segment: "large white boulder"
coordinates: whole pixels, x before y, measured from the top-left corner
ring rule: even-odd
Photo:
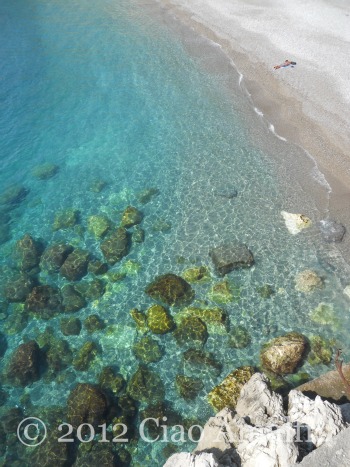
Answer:
[[[202,453],[195,455],[188,453],[178,453],[171,456],[164,465],[163,467],[219,467],[219,465],[215,458],[213,454],[209,453]]]

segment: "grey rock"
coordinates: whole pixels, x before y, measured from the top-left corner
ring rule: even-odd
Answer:
[[[189,453],[179,453],[171,456],[164,465],[163,467],[220,467],[213,454],[207,453],[202,453],[198,455],[194,455]]]
[[[236,188],[231,186],[228,186],[214,191],[214,193],[217,197],[218,196],[225,198],[230,199],[237,197],[238,193]]]
[[[344,422],[349,423],[350,423],[350,403],[348,403],[340,405],[340,408],[341,412]]]
[[[231,242],[219,246],[212,249],[209,254],[214,264],[216,271],[218,275],[223,276],[228,273],[235,269],[244,267],[248,267],[252,266],[254,262],[254,258],[252,252],[248,249],[246,245],[236,242]]]
[[[343,224],[339,223],[336,221],[330,219],[326,219],[319,222],[319,229],[321,233],[322,237],[324,241],[329,243],[336,242],[341,242],[346,232],[346,229]]]

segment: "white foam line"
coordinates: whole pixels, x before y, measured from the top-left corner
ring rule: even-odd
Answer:
[[[254,110],[257,114],[258,115],[262,117],[264,116],[263,112],[256,107],[254,107]]]
[[[274,126],[272,123],[269,123],[269,130],[279,139],[285,142],[287,142],[287,139],[283,137],[276,133]]]

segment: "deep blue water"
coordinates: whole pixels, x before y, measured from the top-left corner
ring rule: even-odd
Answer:
[[[4,382],[2,386],[7,396],[1,414],[17,404],[28,417],[41,407],[56,406],[65,407],[68,394],[78,382],[96,383],[102,368],[112,364],[128,381],[139,365],[130,347],[139,337],[128,311],[135,307],[144,310],[154,302],[144,293],[145,286],[157,275],[172,272],[179,275],[194,265],[206,265],[211,269],[212,282],[194,285],[197,305],[216,305],[208,296],[209,289],[222,279],[215,276],[208,254],[210,247],[228,240],[245,242],[253,252],[256,260],[253,268],[230,273],[229,277],[241,291],[239,300],[225,305],[232,326],[245,325],[253,342],[244,349],[229,349],[226,335],[211,333],[204,349],[213,352],[224,366],[220,376],[202,375],[204,387],[194,401],[187,403],[177,393],[174,386],[175,375],[182,372],[182,350],[170,334],[156,337],[165,353],[161,361],[150,365],[160,376],[166,387],[166,400],[171,402],[181,417],[203,423],[213,412],[206,400],[206,394],[232,370],[244,364],[258,365],[261,344],[276,336],[292,330],[334,338],[349,353],[347,339],[349,328],[348,303],[342,293],[347,278],[342,270],[332,265],[335,249],[322,243],[315,227],[296,236],[288,234],[280,210],[305,211],[315,221],[325,215],[296,181],[283,176],[283,162],[274,163],[276,153],[286,158],[301,157],[299,149],[274,137],[254,113],[248,100],[238,85],[238,74],[226,64],[222,55],[210,72],[207,65],[220,54],[217,48],[188,34],[187,38],[166,26],[148,9],[131,0],[114,1],[110,0],[60,2],[51,0],[34,2],[1,0],[0,9],[0,100],[0,177],[1,193],[15,183],[29,190],[28,195],[4,217],[10,233],[0,246],[0,286],[4,287],[17,267],[12,255],[17,241],[27,233],[49,245],[58,241],[65,241],[102,259],[99,243],[86,229],[89,216],[103,213],[117,226],[124,208],[131,204],[143,210],[146,238],[143,244],[133,246],[128,256],[110,270],[125,271],[130,260],[141,266],[139,271],[114,284],[106,282],[106,293],[73,315],[83,321],[90,313],[98,314],[109,329],[88,335],[84,327],[79,336],[65,337],[74,353],[87,340],[95,341],[102,352],[86,372],[66,368],[52,381],[44,377],[24,389]],[[7,349],[1,361],[1,371],[5,372],[13,351],[24,341],[34,339],[50,325],[56,336],[62,340],[59,323],[61,315],[48,321],[31,318],[21,331],[10,332],[8,323],[22,305],[4,303],[0,326],[7,342]],[[149,466],[162,464],[164,443],[140,443],[137,450],[135,442],[127,446],[136,465]],[[295,275],[305,269],[314,269],[325,279],[325,287],[311,295],[295,291]],[[341,326],[318,324],[310,319],[310,312],[321,302],[332,304]],[[79,225],[54,232],[52,227],[57,211],[70,208],[80,211]],[[32,169],[43,163],[58,164],[59,172],[48,180],[37,180]],[[62,276],[41,271],[37,278],[43,284],[62,286],[68,282]],[[160,191],[148,204],[140,205],[137,193],[154,186]],[[191,40],[207,53],[205,64],[199,54],[190,55],[186,49]],[[276,291],[272,298],[263,300],[256,289],[267,283]],[[301,370],[315,376],[328,368],[323,365],[310,366],[307,362]],[[233,186],[239,191],[236,199],[217,196],[218,191]],[[29,453],[11,446],[5,455],[29,459]],[[90,189],[97,179],[104,181],[106,185],[98,194]],[[167,232],[158,232],[154,225],[161,222],[172,226]],[[179,310],[170,309],[174,317]]]

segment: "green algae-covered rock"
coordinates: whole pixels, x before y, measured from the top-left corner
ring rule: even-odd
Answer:
[[[335,341],[326,339],[318,335],[315,335],[310,337],[311,350],[308,356],[308,361],[311,365],[320,364],[326,364],[326,365],[330,363],[332,359],[333,351],[335,345]]]
[[[234,410],[242,388],[249,380],[255,372],[255,368],[248,366],[243,366],[233,371],[217,386],[208,394],[208,401],[216,411],[220,411],[227,406],[230,410]]]
[[[261,298],[266,299],[270,298],[274,293],[274,291],[273,287],[269,284],[265,284],[262,286],[257,288],[257,291],[261,297]]]
[[[138,274],[142,267],[140,263],[136,261],[132,260],[128,260],[124,262],[121,272],[125,272],[128,275],[133,275]]]
[[[340,321],[336,314],[332,304],[320,303],[311,313],[311,319],[315,322],[322,325],[329,325],[333,329],[338,329],[340,326]]]
[[[7,335],[12,335],[17,334],[23,331],[26,327],[28,323],[29,317],[26,309],[23,304],[14,304],[12,311],[6,319],[2,324],[2,328]]]
[[[244,326],[238,325],[239,326],[235,326],[230,330],[228,344],[231,348],[244,348],[248,346],[251,342],[251,338],[249,333],[248,331]]]
[[[133,243],[143,243],[145,239],[145,231],[138,225],[136,225],[132,233],[131,239]]]
[[[67,279],[71,281],[78,281],[87,274],[87,270],[89,261],[89,252],[81,249],[76,249],[71,253],[70,253],[63,264],[60,269],[60,273]]]
[[[35,167],[32,171],[32,175],[36,178],[40,180],[47,180],[51,178],[57,174],[59,170],[59,166],[55,164],[49,163],[45,163]]]
[[[122,227],[128,228],[133,226],[142,222],[143,216],[142,212],[140,211],[136,208],[132,206],[128,206],[124,211],[122,215],[121,224]]]
[[[35,281],[32,277],[25,273],[21,273],[13,277],[5,286],[4,291],[4,295],[5,299],[9,302],[24,302],[34,287],[35,285]]]
[[[33,340],[26,343],[21,344],[13,353],[10,358],[10,361],[6,371],[6,379],[14,385],[26,386],[39,379],[40,377],[40,365],[42,358],[40,349],[37,343]]]
[[[175,326],[174,320],[169,313],[163,306],[159,305],[152,305],[147,311],[147,324],[149,328],[153,333],[158,334],[164,334],[173,330]]]
[[[97,429],[97,425],[102,424],[105,420],[108,409],[108,401],[106,396],[98,387],[85,383],[79,383],[71,392],[67,401],[67,418],[69,423],[76,429],[83,423],[88,423]]]
[[[46,348],[46,358],[47,370],[46,379],[49,379],[55,376],[61,371],[67,368],[71,365],[73,359],[73,355],[68,343],[66,340],[56,338],[53,336],[50,341]]]
[[[99,351],[95,343],[91,341],[86,341],[76,354],[73,362],[73,366],[76,370],[80,371],[84,371],[88,370],[91,364],[94,360],[99,352]]]
[[[182,278],[174,274],[165,274],[156,278],[152,283],[148,285],[145,291],[150,297],[171,306],[179,306],[191,303],[194,297],[194,292],[189,284]]]
[[[163,383],[160,377],[154,372],[150,370],[144,366],[140,366],[135,373],[129,381],[127,388],[127,393],[135,400],[142,402],[148,402],[161,401],[164,399],[165,391]]]
[[[148,328],[147,323],[147,319],[146,315],[142,312],[135,308],[130,311],[130,316],[132,317],[136,324],[137,330],[143,333],[147,332]]]
[[[229,303],[233,301],[238,301],[240,298],[240,288],[237,286],[231,283],[227,280],[222,281],[217,283],[212,286],[208,294],[208,298],[213,301],[219,304],[225,304]]]
[[[200,319],[196,317],[184,317],[178,325],[176,329],[173,334],[176,341],[178,345],[195,347],[204,345],[208,337],[207,328],[204,322]]]
[[[120,227],[114,231],[101,243],[100,247],[103,254],[108,264],[113,265],[121,260],[125,256],[128,254],[130,245],[130,237],[128,232],[124,227]]]
[[[119,395],[126,385],[126,382],[123,376],[115,371],[113,367],[107,366],[109,367],[104,367],[98,378],[99,384],[103,390],[108,391],[116,395]]]
[[[65,467],[69,465],[69,461],[70,453],[68,447],[68,443],[61,443],[57,442],[57,435],[50,433],[43,443],[38,446],[32,452],[33,448],[29,448],[28,456],[27,465],[36,466],[48,467],[53,464],[56,467]],[[63,421],[65,419],[61,419],[58,423],[55,423],[55,426],[59,426]]]
[[[106,216],[100,215],[93,215],[88,218],[87,224],[87,228],[88,232],[92,234],[96,238],[101,238],[106,235],[111,226],[111,222],[110,221]]]
[[[81,321],[77,318],[65,318],[60,321],[60,328],[62,333],[66,336],[79,335],[81,331],[82,326]]]
[[[201,380],[197,378],[189,377],[182,375],[176,375],[176,388],[179,395],[184,399],[188,401],[195,399],[200,391],[202,390],[204,386]]]
[[[50,319],[56,314],[63,311],[62,299],[61,294],[59,289],[52,287],[48,285],[35,286],[28,296],[25,302],[25,308],[29,313],[33,313],[37,315],[43,319]]]
[[[178,312],[175,317],[175,321],[178,325],[184,317],[196,317],[202,320],[205,324],[210,334],[219,334],[224,335],[227,333],[228,327],[229,322],[227,312],[217,307],[209,308],[187,307]]]
[[[94,314],[89,316],[84,320],[84,326],[88,333],[90,334],[94,332],[103,330],[106,326],[104,322],[98,315]]]
[[[79,221],[79,211],[71,208],[67,209],[57,212],[53,223],[53,230],[56,231],[63,229],[68,229],[74,227]]]
[[[307,341],[303,335],[295,332],[292,332],[276,338],[264,345],[261,351],[260,356],[263,367],[274,373],[281,374],[285,374],[294,373],[298,367],[302,362],[307,350]]]
[[[149,336],[145,336],[139,340],[134,343],[133,348],[133,352],[136,358],[142,363],[146,364],[153,363],[159,361],[162,357],[163,353],[158,341]]]
[[[64,243],[58,243],[50,246],[46,248],[41,258],[40,264],[40,268],[45,271],[52,273],[59,272],[60,267],[61,267],[67,258],[69,254],[73,252],[73,247]]]
[[[138,201],[142,204],[146,204],[151,201],[153,197],[158,195],[160,193],[159,189],[152,187],[150,188],[148,188],[138,193],[137,197]]]
[[[88,272],[89,272],[95,275],[102,275],[108,272],[108,265],[105,263],[99,260],[92,260],[94,261],[90,261],[88,267]]]
[[[190,268],[184,271],[182,275],[183,279],[190,283],[204,283],[210,281],[211,278],[209,268],[205,266],[200,266],[198,267]]]
[[[222,370],[222,364],[216,360],[215,356],[212,353],[198,349],[191,348],[184,352],[183,357],[183,364],[184,372],[188,375],[195,375],[202,374],[206,377],[210,372],[214,376],[219,376]]]
[[[77,290],[73,285],[67,284],[61,288],[62,304],[65,312],[74,312],[79,310],[86,306],[86,302],[84,298]]]
[[[38,266],[40,261],[40,257],[42,252],[42,247],[40,243],[28,234],[25,234],[21,239],[16,242],[14,254],[16,259],[18,263],[18,266],[21,271],[28,272],[32,270]]]

